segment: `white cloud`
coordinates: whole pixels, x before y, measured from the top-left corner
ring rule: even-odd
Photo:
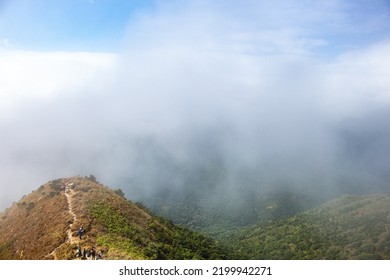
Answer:
[[[330,29],[346,26],[346,15],[337,1],[316,2],[323,10],[304,5],[295,6],[293,1],[278,2],[277,6],[263,1],[230,2],[227,7],[202,1],[185,7],[157,10],[156,14],[140,16],[129,28],[123,54],[54,52],[0,51],[0,134],[4,138],[0,147],[0,180],[20,195],[24,194],[26,185],[30,189],[56,176],[64,176],[92,171],[98,178],[113,180],[134,174],[134,169],[145,169],[145,175],[152,181],[152,174],[142,166],[143,158],[139,158],[138,137],[149,137],[165,147],[167,154],[189,159],[202,157],[213,149],[192,151],[192,137],[205,141],[215,141],[230,166],[239,163],[251,168],[257,167],[268,161],[275,175],[290,173],[293,178],[304,177],[313,160],[317,167],[313,182],[332,180],[328,173],[335,169],[336,149],[329,128],[352,116],[358,116],[376,108],[389,100],[389,43],[366,47],[365,43],[354,51],[330,58],[314,49],[334,47]],[[226,127],[229,136],[217,134]],[[0,201],[0,208],[7,201]],[[207,135],[196,135],[200,131]]]
[[[327,107],[335,113],[335,116],[340,116],[344,117],[347,115],[361,114],[367,110],[371,110],[375,106],[390,106],[390,81],[388,77],[390,77],[390,42],[383,42],[361,49],[344,53],[337,58],[334,62],[324,64],[322,75],[322,89],[324,100],[324,107]]]
[[[117,55],[106,53],[50,52],[40,52],[18,51],[4,50],[0,52],[0,96],[2,101],[0,105],[1,116],[3,117],[6,111],[12,111],[14,107],[21,103],[32,101],[35,99],[42,99],[55,98],[61,95],[67,95],[79,92],[86,87],[91,91],[99,89],[103,83],[106,84],[113,81],[115,77],[115,66],[117,62]]]

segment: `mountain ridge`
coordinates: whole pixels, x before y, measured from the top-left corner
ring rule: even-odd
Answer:
[[[78,248],[91,250],[103,252],[103,259],[390,259],[390,194],[362,195],[345,195],[304,211],[293,212],[277,211],[278,207],[287,207],[296,205],[285,199],[291,192],[276,196],[277,200],[269,200],[260,204],[269,212],[259,211],[269,217],[258,221],[248,226],[235,226],[222,229],[223,221],[214,228],[203,227],[203,234],[189,230],[184,226],[175,225],[172,221],[157,216],[139,203],[134,203],[125,198],[122,189],[113,190],[97,182],[95,177],[82,177],[78,176],[53,180],[43,185],[8,208],[0,214],[0,259],[79,259],[84,257],[77,256]],[[77,230],[82,227],[86,231],[80,236]]]
[[[227,255],[222,247],[215,241],[209,238],[181,227],[177,227],[171,222],[153,215],[145,208],[126,199],[120,190],[113,190],[97,182],[94,176],[88,177],[74,177],[53,180],[42,186],[5,210],[0,216],[0,259],[75,259],[78,247],[103,251],[105,259],[226,259]],[[78,230],[82,226],[85,231],[84,236],[78,237]]]

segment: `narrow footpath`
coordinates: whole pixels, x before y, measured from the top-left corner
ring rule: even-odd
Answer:
[[[71,245],[76,243],[75,239],[76,238],[72,236],[72,229],[77,220],[77,218],[74,212],[73,211],[73,193],[74,193],[73,189],[69,188],[73,185],[71,184],[66,184],[65,187],[65,195],[67,199],[68,206],[68,210],[69,214],[73,217],[73,221],[69,224],[69,228],[67,231],[68,238],[66,242],[70,243]]]
[[[72,222],[69,224],[69,228],[66,233],[67,233],[67,238],[64,243],[61,244],[52,251],[48,256],[50,255],[54,257],[54,260],[58,260],[58,258],[56,252],[63,244],[68,243],[71,245],[76,243],[78,241],[75,241],[75,237],[73,237],[72,232],[73,226],[77,220],[77,218],[74,212],[73,211],[73,192],[74,192],[71,187],[73,186],[73,183],[66,183],[64,187],[64,193],[66,197],[68,206],[68,211],[69,213],[72,217]]]

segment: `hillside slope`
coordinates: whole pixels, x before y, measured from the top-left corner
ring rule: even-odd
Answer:
[[[88,250],[92,248],[96,251],[103,251],[103,259],[223,259],[227,257],[226,253],[218,243],[204,236],[180,227],[174,226],[171,222],[152,215],[140,205],[134,204],[123,197],[123,193],[119,190],[114,191],[100,184],[93,178],[75,177],[51,181],[17,202],[0,214],[0,259],[75,259],[78,247]],[[78,231],[81,226],[86,232],[80,237]]]
[[[243,229],[234,230],[220,234],[219,239],[231,245],[235,252],[245,259],[390,259],[390,195],[371,195],[369,196],[345,196],[331,201],[311,210],[290,217],[263,223]]]

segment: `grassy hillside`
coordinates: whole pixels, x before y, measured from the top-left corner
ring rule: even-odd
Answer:
[[[202,235],[181,227],[174,226],[170,221],[159,218],[151,214],[140,205],[132,203],[123,197],[123,193],[119,190],[114,191],[98,183],[93,177],[89,178],[73,177],[74,178],[54,180],[41,187],[7,209],[0,217],[0,259],[74,259],[77,247],[88,248],[94,247],[96,251],[103,250],[105,259],[222,259],[227,258],[227,254],[217,242]],[[85,235],[80,239],[77,235],[77,229],[82,226],[85,230]]]
[[[77,246],[104,251],[103,259],[223,259],[227,258],[246,259],[390,259],[390,195],[346,196],[333,200],[311,210],[302,212],[303,206],[309,200],[295,192],[273,192],[260,198],[253,196],[259,207],[241,212],[237,209],[236,216],[226,219],[227,213],[221,214],[229,205],[216,205],[214,216],[208,217],[206,212],[190,213],[191,204],[187,205],[188,210],[181,213],[181,218],[187,216],[199,219],[197,226],[204,225],[203,230],[212,233],[219,243],[203,235],[175,225],[168,220],[155,216],[141,205],[127,200],[121,190],[113,190],[100,184],[92,176],[88,178],[77,177],[54,180],[40,187],[0,214],[0,259],[75,259]],[[77,229],[82,226],[86,231],[81,240],[77,234]],[[173,211],[177,211],[173,205],[161,205]],[[183,203],[177,206],[181,209],[186,206]]]
[[[46,254],[52,251],[66,241],[66,231],[68,227],[68,223],[71,219],[71,215],[67,211],[68,207],[66,197],[60,194],[59,186],[51,183],[43,186],[29,195],[22,198],[19,202],[15,203],[10,207],[0,214],[0,259],[44,259]]]
[[[346,196],[329,202],[312,210],[293,216],[263,223],[247,228],[221,233],[218,238],[231,245],[233,249],[243,259],[390,259],[390,195],[374,195],[372,196]]]

